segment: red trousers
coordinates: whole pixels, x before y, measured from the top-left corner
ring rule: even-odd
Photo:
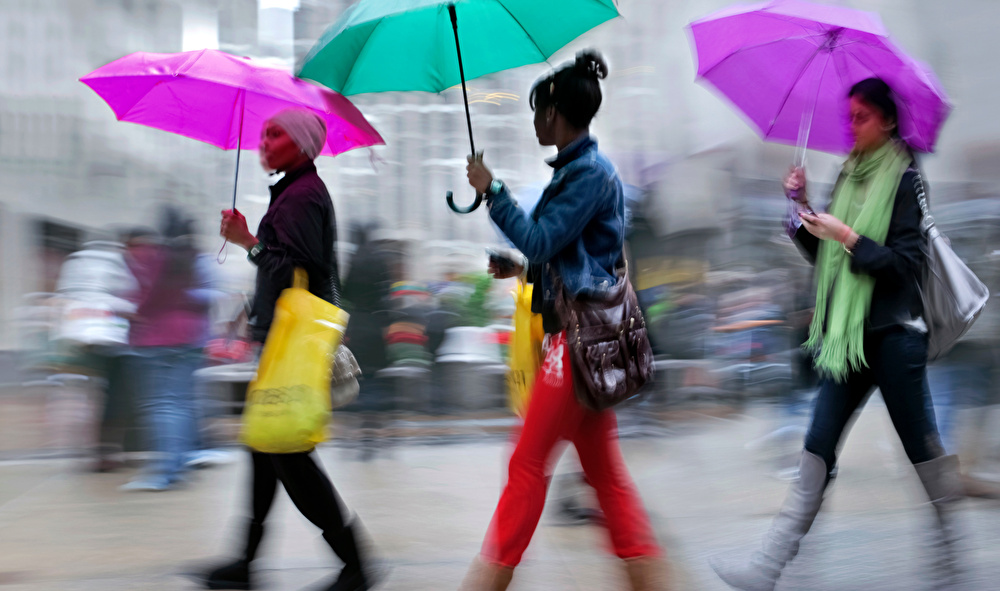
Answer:
[[[587,480],[595,490],[606,521],[615,554],[622,559],[656,556],[660,551],[646,513],[623,459],[618,443],[616,417],[613,411],[595,412],[586,409],[577,402],[574,394],[569,356],[564,333],[551,336],[542,367],[537,377],[522,428],[509,464],[508,479],[489,528],[481,554],[485,561],[509,567],[518,565],[542,515],[551,468],[559,457],[555,450],[559,441],[570,441],[576,448]]]

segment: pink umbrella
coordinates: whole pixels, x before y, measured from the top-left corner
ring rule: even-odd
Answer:
[[[795,0],[776,0],[749,6],[730,7],[688,25],[698,59],[698,75],[733,103],[765,139],[800,146],[799,162],[804,158],[804,148],[846,154],[854,143],[849,136],[847,93],[852,85],[871,76],[883,79],[896,93],[901,137],[914,149],[930,153],[951,107],[942,86],[928,66],[910,57],[893,44],[877,14]]]
[[[137,52],[114,61],[79,79],[107,101],[118,120],[133,122],[175,133],[211,144],[226,150],[237,149],[236,177],[239,171],[239,151],[245,141],[250,149],[257,149],[263,124],[273,115],[286,108],[308,108],[324,118],[328,127],[327,141],[320,154],[335,155],[355,148],[383,144],[382,138],[350,101],[334,91],[300,80],[283,71],[254,64],[249,58],[238,57],[216,50],[206,49],[172,54]],[[235,210],[236,190],[234,185],[233,206]]]

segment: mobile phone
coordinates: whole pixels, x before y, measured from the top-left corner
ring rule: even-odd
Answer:
[[[489,262],[497,268],[498,273],[505,275],[514,272],[518,266],[516,261],[510,257],[494,249],[487,249],[486,251],[489,257]]]

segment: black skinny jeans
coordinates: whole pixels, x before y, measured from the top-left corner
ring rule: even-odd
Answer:
[[[851,372],[843,383],[826,378],[822,380],[811,423],[805,441],[805,450],[822,457],[830,471],[836,465],[837,455],[843,435],[875,387],[879,388],[896,431],[900,437],[909,460],[914,464],[932,460],[945,454],[937,429],[926,377],[927,339],[926,335],[900,327],[891,328],[866,334],[864,344],[868,367],[859,372]]]
[[[347,528],[346,513],[339,497],[330,480],[313,458],[311,452],[283,454],[252,453],[252,519],[254,523],[262,525],[272,505],[279,480],[284,486],[296,508],[312,523],[323,531],[323,536],[345,564],[355,567],[360,566],[360,559],[353,535]]]

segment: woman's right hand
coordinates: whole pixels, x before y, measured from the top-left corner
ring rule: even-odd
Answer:
[[[787,198],[804,203],[807,201],[806,196],[806,185],[807,183],[804,169],[800,167],[793,167],[785,177],[783,183],[784,192]]]
[[[236,210],[231,209],[221,211],[222,219],[220,225],[220,235],[230,242],[249,250],[257,241],[256,237],[248,230],[246,220],[242,214]]]
[[[520,276],[523,273],[524,269],[523,265],[518,264],[514,264],[513,267],[505,266],[501,270],[501,265],[493,260],[489,260],[488,273],[497,279],[503,279]]]
[[[481,151],[473,156],[468,156],[467,174],[470,185],[481,195],[487,192],[494,178],[491,171],[483,162]]]

